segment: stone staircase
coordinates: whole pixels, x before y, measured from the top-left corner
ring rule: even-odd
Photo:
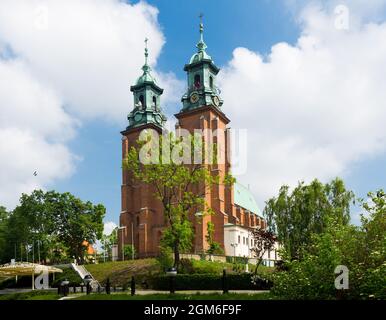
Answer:
[[[78,265],[74,263],[71,263],[71,266],[74,271],[76,271],[81,278],[84,279],[86,275],[90,275],[92,279],[92,280],[90,284],[92,288],[94,291],[98,289],[98,287],[102,287],[98,281],[94,278],[90,272],[88,272],[86,268],[82,265]]]

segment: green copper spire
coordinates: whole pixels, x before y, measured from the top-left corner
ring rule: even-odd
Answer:
[[[218,109],[222,106],[223,102],[220,96],[220,91],[216,85],[216,76],[220,70],[206,51],[207,46],[204,40],[204,27],[202,19],[204,14],[200,14],[200,23],[199,25],[200,39],[196,46],[198,50],[191,58],[188,64],[185,65],[184,69],[187,73],[188,78],[187,89],[186,93],[182,97],[183,108],[182,111],[186,111],[199,108],[203,106],[212,106]]]
[[[145,49],[144,53],[145,57],[145,62],[142,68],[143,73],[137,80],[135,85],[130,87],[130,89],[133,93],[134,97],[134,108],[128,116],[129,124],[128,129],[131,128],[149,124],[153,124],[160,128],[162,128],[167,118],[163,115],[160,104],[160,97],[164,90],[158,86],[155,79],[151,74],[151,68],[148,64],[148,40],[146,37],[145,42]]]
[[[204,31],[204,27],[202,17],[203,19],[203,15],[202,12],[199,16],[200,20],[199,29],[200,35],[200,39],[196,46],[198,50],[198,52],[194,54],[191,58],[189,63],[191,64],[199,62],[202,60],[212,60],[212,59],[206,52],[207,46],[205,42],[204,41],[204,37],[203,35]]]
[[[148,40],[149,39],[145,38],[145,54],[144,52],[145,58],[145,63],[142,68],[143,72],[143,76],[139,77],[136,83],[138,85],[147,82],[152,82],[156,83],[156,82],[155,78],[151,75],[151,68],[148,64],[148,45],[147,47]]]
[[[198,48],[198,52],[204,52],[207,47],[207,46],[204,41],[203,33],[204,31],[204,27],[202,19],[204,15],[202,13],[199,15],[200,21],[199,29],[200,31],[200,40],[197,44],[196,47]]]

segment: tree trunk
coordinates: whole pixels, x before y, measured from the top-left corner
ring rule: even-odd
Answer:
[[[180,264],[180,259],[179,244],[177,243],[175,243],[174,248],[174,268],[175,266],[176,270],[178,270],[179,262]]]
[[[259,260],[258,260],[256,265],[254,274],[257,275],[258,269],[258,268],[262,262],[264,255],[266,251],[266,249],[260,257]]]

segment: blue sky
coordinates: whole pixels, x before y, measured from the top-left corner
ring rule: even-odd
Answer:
[[[224,93],[224,112],[231,118],[233,128],[248,128],[248,139],[252,146],[248,152],[248,171],[238,177],[240,182],[250,185],[260,207],[284,183],[294,185],[298,180],[318,178],[326,182],[336,176],[343,177],[348,187],[362,198],[369,191],[386,187],[386,133],[382,119],[386,118],[384,86],[386,70],[385,47],[385,0],[378,0],[370,4],[363,0],[343,1],[350,13],[350,29],[342,31],[333,28],[334,9],[341,2],[330,0],[313,7],[314,1],[266,0],[179,1],[175,0],[133,1],[124,6],[116,0],[91,0],[83,3],[40,0],[41,7],[30,7],[29,1],[24,1],[26,9],[22,10],[11,1],[4,1],[0,10],[0,82],[6,89],[0,92],[0,103],[7,106],[0,115],[0,142],[15,140],[0,146],[1,164],[0,201],[11,208],[17,201],[15,194],[41,188],[68,191],[85,200],[104,204],[107,209],[106,221],[118,222],[120,210],[121,159],[121,132],[127,124],[126,116],[132,107],[129,87],[140,74],[143,61],[143,39],[148,36],[153,68],[165,90],[163,105],[169,117],[180,108],[179,100],[185,79],[183,67],[195,50],[198,39],[198,13],[204,13],[205,37],[209,53],[222,71],[218,78]],[[35,30],[27,23],[32,11],[35,15]],[[11,86],[2,73],[14,78],[18,86]],[[106,24],[101,20],[109,15],[114,18]],[[26,100],[18,99],[22,87]],[[35,170],[39,172],[38,178],[29,176]],[[2,16],[7,11],[15,14]],[[16,158],[29,160],[12,161]]]

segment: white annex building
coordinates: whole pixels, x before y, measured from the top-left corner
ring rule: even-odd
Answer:
[[[224,225],[224,247],[226,256],[247,257],[251,259],[253,264],[254,257],[251,248],[253,248],[255,244],[250,230],[254,228],[267,227],[260,224],[247,226],[234,224],[229,223]],[[248,188],[246,188],[239,183],[235,183],[234,188],[234,201],[237,208],[239,220],[255,214],[258,218],[258,221],[263,221],[262,215],[253,196]],[[281,260],[278,253],[279,248],[279,244],[276,242],[273,249],[265,253],[263,257],[263,264],[267,266],[274,266],[275,261]]]

